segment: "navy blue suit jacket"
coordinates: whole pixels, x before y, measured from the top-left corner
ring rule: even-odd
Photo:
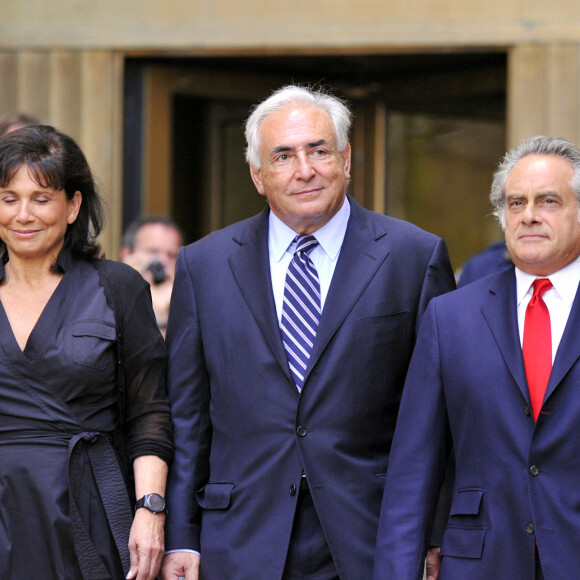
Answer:
[[[481,252],[470,258],[463,266],[457,285],[458,289],[484,276],[511,268],[513,264],[507,251],[505,240],[502,240],[491,245]]]
[[[294,518],[301,474],[306,472],[316,509],[341,578],[357,580],[371,577],[378,520],[388,458],[402,388],[421,316],[431,298],[454,287],[453,276],[444,241],[410,224],[370,212],[350,198],[351,216],[322,315],[301,396],[292,380],[277,321],[268,257],[268,211],[213,234],[181,250],[178,260],[167,337],[170,355],[168,384],[175,428],[176,456],[169,478],[166,549],[200,549],[203,579],[281,578]]]
[[[580,298],[578,292],[556,357],[538,423],[533,420],[518,330],[514,268],[487,277],[432,301],[425,315],[405,386],[384,496],[377,546],[375,579],[420,580],[440,481],[451,441],[455,447],[456,471],[452,505],[442,544],[441,578],[447,580],[507,580],[533,578],[536,539],[545,578],[574,578],[580,568],[580,372]]]

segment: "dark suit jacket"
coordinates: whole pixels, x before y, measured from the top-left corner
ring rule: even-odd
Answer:
[[[507,251],[506,242],[502,240],[491,245],[481,252],[470,258],[463,266],[457,285],[458,289],[484,276],[502,271],[510,268],[513,264]]]
[[[580,410],[580,297],[576,297],[556,358],[537,425],[532,416],[517,323],[515,274],[512,269],[479,280],[461,289],[433,300],[424,318],[407,379],[387,478],[378,537],[375,579],[422,579],[422,567],[435,501],[451,434],[456,456],[456,473],[453,501],[442,545],[441,579],[447,580],[506,580],[534,578],[534,559],[536,539],[545,577],[559,579],[576,577],[580,568]]]
[[[370,212],[351,199],[351,217],[321,319],[301,396],[292,380],[277,321],[268,258],[268,211],[215,233],[181,250],[178,260],[167,339],[170,351],[169,388],[176,434],[176,455],[168,486],[167,549],[190,548],[201,550],[203,579],[273,579],[281,577],[291,533],[302,470],[307,475],[313,499],[339,573],[343,579],[359,580],[371,577],[381,497],[401,391],[421,317],[431,297],[451,289],[454,283],[444,241],[410,224]]]

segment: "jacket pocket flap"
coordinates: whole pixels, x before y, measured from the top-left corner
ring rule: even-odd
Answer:
[[[462,490],[457,492],[454,496],[450,512],[450,516],[459,515],[478,515],[483,495],[483,490],[475,490]]]
[[[97,320],[86,320],[73,323],[72,334],[76,337],[81,337],[86,336],[95,337],[106,340],[113,341],[116,339],[116,328],[109,323]]]
[[[448,556],[464,558],[478,559],[482,557],[483,547],[486,530],[483,528],[459,528],[454,527],[446,529],[443,539],[441,550],[441,556]]]
[[[196,499],[201,508],[208,509],[227,509],[231,502],[231,495],[235,487],[235,483],[223,482],[218,483],[207,483],[204,488],[195,493]]]
[[[384,332],[393,330],[408,323],[409,313],[408,311],[404,311],[387,315],[374,316],[370,317],[361,317],[357,319],[357,332]]]

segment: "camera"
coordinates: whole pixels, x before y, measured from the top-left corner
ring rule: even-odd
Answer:
[[[167,276],[164,266],[157,260],[153,260],[147,268],[147,270],[151,272],[153,279],[153,283],[156,285],[164,282]]]

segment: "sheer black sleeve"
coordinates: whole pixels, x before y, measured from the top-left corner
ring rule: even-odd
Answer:
[[[171,465],[174,450],[172,424],[166,388],[167,351],[164,340],[158,328],[153,310],[149,286],[133,268],[121,263],[103,260],[98,267],[107,298],[115,311],[119,336],[118,344],[121,362],[119,372],[124,374],[120,385],[121,419],[125,436],[126,454],[131,464],[137,456],[154,455]]]
[[[124,428],[126,438],[127,454],[131,463],[137,456],[148,455],[157,455],[170,466],[173,456],[173,442],[170,409],[166,391],[167,352],[163,338],[158,328],[152,307],[149,287],[147,286],[139,292],[132,307],[126,313],[123,328],[122,344],[126,395],[125,393]]]

